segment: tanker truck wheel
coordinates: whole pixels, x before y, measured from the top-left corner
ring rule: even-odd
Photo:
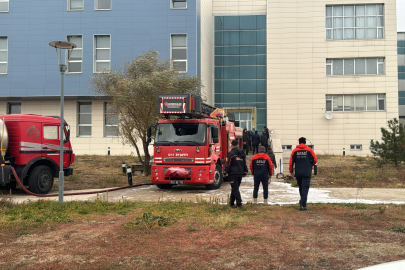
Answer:
[[[209,190],[214,190],[220,188],[221,184],[222,186],[223,178],[221,166],[217,164],[216,166],[214,178],[214,182],[212,184],[206,185],[206,188]]]
[[[31,172],[28,179],[29,187],[30,191],[37,194],[47,194],[51,189],[53,185],[54,179],[54,177],[51,169],[47,166],[42,165],[34,168]]]
[[[171,189],[173,185],[171,184],[156,184],[157,187],[161,189]]]

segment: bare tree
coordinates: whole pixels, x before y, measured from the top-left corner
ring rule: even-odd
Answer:
[[[91,78],[92,90],[104,97],[108,97],[113,109],[118,116],[119,126],[119,136],[123,144],[129,144],[134,147],[138,156],[139,160],[144,166],[144,170],[147,175],[151,174],[149,164],[151,156],[148,149],[147,134],[147,128],[158,121],[159,117],[157,106],[157,95],[162,94],[189,93],[195,95],[200,95],[201,83],[199,76],[187,76],[180,73],[174,69],[170,60],[162,60],[158,58],[159,52],[151,50],[137,57],[134,61],[125,63],[123,67],[108,73],[100,74]],[[137,143],[141,143],[143,148],[144,157],[142,156],[140,148]]]

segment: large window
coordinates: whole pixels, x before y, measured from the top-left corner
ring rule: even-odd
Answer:
[[[376,75],[380,75],[384,74],[384,58],[360,58],[358,59],[326,59],[326,75]]]
[[[187,35],[185,34],[174,34],[172,35],[171,36],[171,58],[173,62],[174,67],[180,72],[187,72]]]
[[[170,0],[171,8],[172,9],[186,9],[187,7],[187,0]]]
[[[0,12],[9,12],[9,0],[0,0]]]
[[[369,5],[342,5],[326,6],[326,39],[331,40],[336,40],[365,39],[380,39],[384,38],[384,4],[371,4]]]
[[[92,128],[92,103],[90,102],[79,102],[78,105],[78,136],[91,136]]]
[[[110,103],[104,103],[104,136],[107,137],[117,137],[118,135],[118,115]]]
[[[110,71],[111,53],[110,54],[111,48],[111,42],[110,35],[95,35],[94,38],[94,73],[110,72],[108,71]]]
[[[83,9],[84,4],[84,0],[68,0],[68,11],[82,11]]]
[[[72,43],[76,45],[77,47],[72,50],[67,50],[68,55],[67,56],[69,60],[68,65],[68,73],[81,73],[82,71],[82,65],[83,53],[82,49],[83,47],[82,40],[82,36],[80,35],[74,35],[70,36],[67,36],[67,41]]]
[[[167,124],[159,124],[156,129],[155,145],[206,145],[207,125],[203,123],[169,123]]]
[[[8,38],[6,37],[0,37],[0,74],[7,74],[8,52]]]
[[[21,114],[21,103],[8,103],[8,114]]]
[[[359,112],[366,111],[385,111],[385,94],[366,94],[368,95],[362,94],[364,95],[326,95],[326,111],[332,111],[336,112],[341,111],[355,111]]]
[[[95,10],[111,10],[111,5],[112,0],[95,0]]]

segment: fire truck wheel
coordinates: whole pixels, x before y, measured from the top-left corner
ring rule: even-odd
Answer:
[[[157,187],[161,189],[171,189],[173,185],[171,184],[156,184]]]
[[[216,166],[214,178],[214,183],[212,184],[206,185],[206,188],[210,190],[218,189],[222,185],[223,179],[221,166],[217,164]]]
[[[34,168],[31,172],[29,176],[29,188],[31,192],[38,194],[47,194],[51,189],[53,185],[54,179],[54,177],[51,169],[47,166],[45,166],[41,165]]]

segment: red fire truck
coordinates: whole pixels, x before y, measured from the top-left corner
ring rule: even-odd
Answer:
[[[234,126],[235,117],[232,113],[225,116],[224,111],[202,103],[201,97],[184,94],[166,94],[158,96],[158,113],[163,115],[156,125],[154,125],[156,132],[154,140],[154,161],[151,172],[151,181],[162,189],[168,189],[175,185],[183,184],[200,185],[205,185],[207,189],[218,189],[223,181],[222,173],[224,169],[225,158],[231,147],[232,140],[238,139],[241,147],[242,129]],[[151,126],[148,130],[148,141],[151,142]]]
[[[11,171],[11,166],[15,169],[19,178],[24,185],[28,185],[31,192],[38,194],[45,194],[49,192],[53,185],[54,177],[59,175],[60,153],[60,143],[59,134],[60,118],[25,114],[16,114],[12,115],[0,115],[0,139],[1,151],[0,164],[0,188],[16,188],[16,182]],[[64,175],[68,176],[73,173],[73,169],[69,167],[74,161],[74,156],[70,140],[70,130],[68,124],[64,121],[64,140],[63,165]]]

